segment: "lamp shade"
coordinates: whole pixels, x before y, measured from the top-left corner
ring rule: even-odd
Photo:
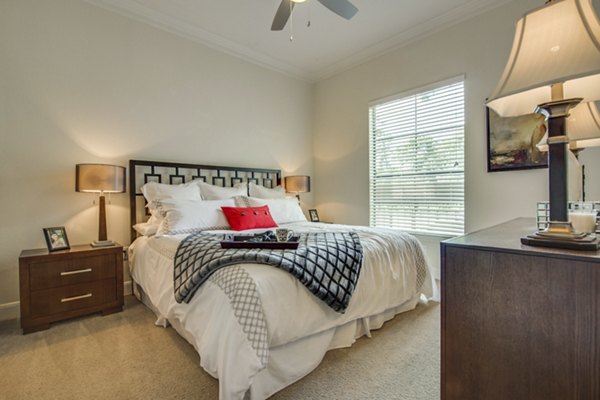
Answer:
[[[310,192],[310,176],[289,176],[285,178],[285,188],[287,192],[298,193]]]
[[[564,98],[583,98],[584,102],[600,100],[600,23],[594,11],[592,0],[553,0],[546,5],[523,16],[517,23],[512,50],[501,78],[487,105],[502,116],[514,116],[532,113],[537,105],[553,100],[550,86],[557,83],[563,83]]]
[[[570,140],[569,147],[572,149],[579,149],[596,146],[600,146],[600,113],[598,108],[599,102],[589,102],[576,107],[570,112],[570,116],[567,120],[567,134]]]
[[[76,164],[76,192],[91,192],[120,193],[125,192],[125,168],[120,166],[103,164]]]
[[[598,107],[598,102],[588,102],[577,106],[570,111],[570,115],[567,120],[566,132],[569,139],[569,148],[572,150],[578,150],[589,147],[600,146],[600,113]],[[537,146],[539,150],[544,152],[548,151],[547,136],[547,132]]]

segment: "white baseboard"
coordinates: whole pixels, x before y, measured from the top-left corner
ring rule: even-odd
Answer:
[[[20,302],[18,301],[9,303],[1,304],[0,305],[0,321],[3,320],[15,319],[19,318],[20,312],[20,306],[19,308]]]
[[[5,320],[14,319],[18,319],[20,316],[20,301],[15,301],[17,302],[13,302],[2,304],[0,304],[0,321]],[[123,285],[124,287],[124,295],[128,295],[132,294],[132,281],[125,281]]]
[[[132,281],[125,281],[124,284],[124,295],[131,295],[132,293]]]

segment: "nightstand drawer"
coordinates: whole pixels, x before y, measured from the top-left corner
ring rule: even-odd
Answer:
[[[104,315],[121,311],[123,306],[123,247],[116,244],[112,246],[94,247],[90,245],[77,245],[63,251],[50,252],[45,249],[35,249],[23,250],[19,258],[20,309],[22,333],[29,333],[49,328],[52,322],[89,314],[100,312]]]
[[[115,258],[112,254],[99,256],[81,257],[59,261],[48,262],[32,263],[30,267],[30,289],[33,291],[95,281],[108,278],[115,276]]]
[[[106,303],[117,302],[117,296],[115,279],[107,279],[99,281],[36,291],[31,293],[30,297],[31,305],[31,317],[33,318],[61,313],[95,306]]]

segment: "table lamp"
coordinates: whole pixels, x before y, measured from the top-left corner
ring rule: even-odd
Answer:
[[[580,103],[600,100],[600,23],[594,11],[591,0],[555,0],[525,15],[517,22],[515,36],[510,56],[500,80],[487,105],[502,116],[515,116],[530,113],[533,109],[546,117],[548,128],[548,145],[550,221],[545,231],[535,233],[521,240],[524,244],[552,247],[562,247],[588,249],[598,248],[598,240],[595,236],[575,232],[568,219],[567,172],[567,144],[571,141],[566,126],[566,120],[570,111]]]
[[[93,247],[109,246],[113,245],[113,241],[107,239],[106,210],[104,193],[121,193],[125,192],[125,168],[120,166],[103,164],[76,164],[76,192],[84,192],[99,193],[99,229],[98,240],[91,243]]]
[[[310,176],[288,176],[284,178],[285,184],[285,188],[287,192],[291,193],[295,193],[299,202],[300,200],[300,193],[310,192],[311,188],[310,187]]]
[[[589,102],[580,105],[571,110],[570,115],[566,122],[566,129],[569,140],[568,148],[576,154],[580,151],[586,148],[600,146],[600,113],[598,107],[599,102]],[[537,148],[543,152],[547,152],[549,148],[547,141],[548,137],[547,132],[541,141],[537,144]]]

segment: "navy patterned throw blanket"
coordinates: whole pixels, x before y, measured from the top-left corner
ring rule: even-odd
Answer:
[[[300,235],[299,247],[295,250],[247,249],[222,249],[219,242],[227,239],[228,235],[219,235],[200,232],[188,236],[179,244],[174,261],[174,289],[176,301],[180,303],[190,301],[197,290],[214,272],[223,267],[243,263],[267,264],[289,272],[303,284],[316,296],[337,312],[343,313],[347,307],[359,276],[362,263],[362,247],[357,234],[353,232],[333,233],[329,232],[307,233]]]

